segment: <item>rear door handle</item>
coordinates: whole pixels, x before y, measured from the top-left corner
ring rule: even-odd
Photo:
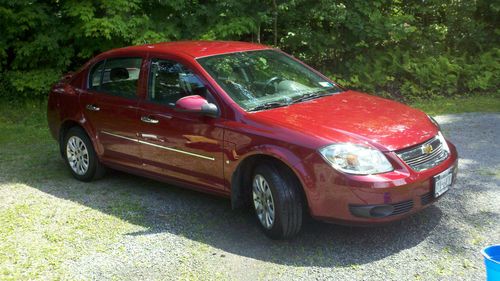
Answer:
[[[87,104],[86,107],[87,110],[92,111],[99,111],[100,109],[99,107],[93,104]]]
[[[153,124],[158,124],[159,122],[159,120],[152,118],[148,116],[142,116],[141,119],[142,122]]]

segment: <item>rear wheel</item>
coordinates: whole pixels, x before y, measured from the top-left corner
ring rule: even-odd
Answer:
[[[256,216],[264,233],[269,237],[273,239],[283,239],[290,238],[297,234],[301,229],[303,217],[303,204],[300,189],[300,184],[290,170],[271,162],[265,162],[255,168],[253,175],[252,190],[252,200]]]
[[[92,144],[89,138],[83,129],[79,127],[70,128],[64,138],[63,148],[64,156],[67,166],[69,167],[72,174],[76,179],[83,181],[90,181],[94,179],[100,178],[104,175],[105,169],[98,159]]]

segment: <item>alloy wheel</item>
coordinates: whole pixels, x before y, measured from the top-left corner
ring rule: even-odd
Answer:
[[[266,229],[270,229],[273,225],[275,220],[275,208],[273,196],[269,185],[265,178],[262,175],[258,174],[254,176],[253,185],[253,200],[256,213],[258,218],[260,222]]]
[[[67,142],[66,149],[66,153],[69,165],[74,172],[79,175],[84,175],[87,171],[89,167],[89,153],[87,148],[83,140],[76,136],[71,136]]]

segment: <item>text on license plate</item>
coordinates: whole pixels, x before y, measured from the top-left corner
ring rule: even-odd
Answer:
[[[436,198],[443,194],[445,192],[451,187],[453,178],[453,169],[448,169],[442,173],[437,175],[434,177],[435,181],[434,190],[434,197]]]

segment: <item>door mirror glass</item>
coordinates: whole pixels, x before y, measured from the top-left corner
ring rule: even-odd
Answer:
[[[218,109],[216,105],[212,103],[210,103],[204,98],[198,95],[191,95],[178,99],[175,104],[175,111],[186,112],[199,113],[205,115],[216,117],[218,114]]]

